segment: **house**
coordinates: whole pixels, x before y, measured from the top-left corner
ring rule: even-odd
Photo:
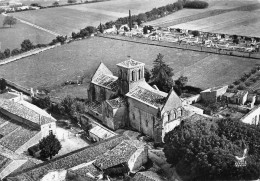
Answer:
[[[144,144],[139,141],[135,140],[125,140],[114,148],[106,152],[98,157],[93,164],[98,168],[103,171],[105,172],[113,168],[126,167],[128,168],[130,172],[135,173],[139,170],[141,166],[145,164],[148,160],[148,148]]]
[[[248,92],[248,91],[243,90],[239,90],[231,99],[231,101],[233,104],[244,105],[247,100]]]
[[[216,102],[219,97],[220,99],[222,95],[225,94],[228,88],[227,84],[226,86],[222,86],[210,88],[205,90],[201,92],[200,91],[201,99],[202,101],[207,102]]]
[[[98,126],[95,126],[89,130],[89,136],[95,141],[99,141],[111,138],[112,137],[117,135],[113,132],[107,129],[106,129],[103,127],[96,125]]]
[[[144,75],[144,70],[145,64],[137,61],[130,58],[130,59],[117,64],[118,77],[113,74],[103,63],[101,63],[92,77],[88,92],[89,103],[88,104],[88,112],[93,116],[100,120],[103,124],[114,130],[127,126],[147,135],[152,138],[157,142],[161,142],[166,132],[171,130],[180,123],[181,119],[185,116],[186,111],[185,111],[181,100],[172,89],[168,94],[159,90],[155,87],[150,86],[145,80]]]
[[[168,180],[160,176],[156,173],[151,171],[145,171],[143,172],[138,172],[134,177],[129,180],[132,181],[165,181]]]
[[[78,176],[79,180],[83,177],[82,181],[88,181],[97,180],[98,179],[93,179],[92,175],[100,175],[100,173],[95,167],[91,165],[97,158],[97,157],[114,148],[125,140],[127,140],[126,136],[119,135],[114,137],[80,149],[57,158],[50,161],[39,164],[35,166],[30,166],[15,173],[9,175],[2,180],[7,181],[46,181],[53,176],[56,178],[62,177],[59,181],[63,181],[64,176],[70,174],[74,175],[76,179]],[[77,172],[80,173],[82,174],[77,174]]]
[[[55,134],[56,134],[56,120],[45,112],[36,106],[24,101],[16,102],[4,99],[0,99],[0,113],[10,118],[16,122],[27,126],[34,130],[39,130],[41,133],[41,138],[46,137],[51,132]]]

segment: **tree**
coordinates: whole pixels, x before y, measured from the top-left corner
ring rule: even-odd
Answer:
[[[175,82],[175,85],[181,88],[181,89],[185,87],[188,81],[188,78],[185,76],[181,75]]]
[[[188,78],[184,76],[180,76],[175,82],[175,84],[174,89],[178,96],[179,94],[179,97],[182,93],[183,89],[186,85],[188,81]]]
[[[0,8],[0,14],[4,13],[6,11],[4,9]]]
[[[191,34],[195,37],[201,36],[200,35],[199,31],[195,30],[196,31],[192,31]]]
[[[6,16],[4,19],[3,24],[3,26],[8,25],[11,27],[11,26],[16,24],[17,22],[17,21],[14,17],[10,16]]]
[[[10,57],[11,53],[10,48],[9,50],[8,48],[4,50],[4,53],[6,58]]]
[[[61,148],[61,144],[54,134],[51,132],[48,136],[44,137],[41,141],[40,139],[39,146],[41,158],[45,159],[48,158],[52,159],[52,157],[56,155],[57,153],[58,155],[58,153]]]
[[[69,94],[68,96],[64,98],[60,104],[64,107],[64,113],[67,113],[69,115],[74,115],[76,111],[76,107],[74,106],[73,105],[75,101]]]
[[[78,0],[68,0],[67,2],[71,4],[74,3],[78,2],[76,1]]]
[[[59,6],[59,2],[57,1],[56,0],[53,4],[53,6]]]
[[[147,15],[144,13],[140,13],[139,15],[138,13],[137,19],[138,25],[142,24],[142,22],[146,22],[147,20]]]
[[[2,78],[0,80],[0,90],[2,91],[6,89],[6,80]]]
[[[49,96],[46,96],[38,98],[33,97],[32,99],[32,103],[37,106],[43,109],[48,108],[50,108],[51,104],[51,101]]]
[[[132,29],[132,22],[131,11],[129,9],[129,24],[130,32]]]
[[[12,56],[18,55],[20,52],[20,50],[16,48],[17,49],[13,49],[11,53]]]
[[[0,60],[2,60],[6,58],[4,53],[0,51]]]
[[[166,64],[163,60],[163,55],[159,53],[157,56],[156,60],[153,62],[154,66],[152,70],[152,84],[156,84],[159,89],[165,92],[169,92],[173,86],[174,84],[172,78],[173,74],[174,76],[173,69]]]
[[[98,28],[101,34],[102,33],[104,32],[104,28],[102,24],[100,23],[99,27]]]
[[[92,34],[96,32],[96,28],[92,26],[87,26],[86,29],[90,34]]]
[[[146,82],[150,82],[149,81],[151,77],[151,74],[149,69],[145,68],[144,69],[145,73],[144,71],[144,77]]]
[[[260,142],[260,135],[259,128],[255,126],[243,123],[237,120],[219,120],[215,121],[206,119],[197,121],[187,120],[183,122],[173,130],[167,133],[164,139],[165,145],[163,150],[167,159],[167,162],[176,167],[176,171],[181,175],[185,174],[190,176],[190,180],[252,180],[260,178],[260,165],[259,167],[260,159],[260,147],[258,146]],[[236,160],[235,156],[241,157],[243,154],[246,147],[249,151],[246,156],[246,166],[242,167],[236,167],[235,164]]]
[[[24,40],[21,44],[21,51],[23,52],[28,51],[34,48],[33,44],[32,43],[29,39]]]

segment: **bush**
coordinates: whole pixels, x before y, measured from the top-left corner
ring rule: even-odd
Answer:
[[[237,88],[239,90],[245,90],[246,88],[244,84],[240,84]]]
[[[254,67],[251,71],[252,74],[255,74],[257,70],[256,66],[255,69]]]
[[[234,85],[239,85],[241,81],[240,80],[236,80],[235,82],[234,80]]]
[[[13,49],[11,53],[12,56],[20,54],[20,50],[16,48],[17,49]]]
[[[245,84],[247,87],[253,84],[252,82],[248,81],[246,81]]]
[[[183,4],[180,2],[176,2],[175,4],[174,2],[175,9],[179,10],[183,9]]]
[[[200,35],[199,31],[195,30],[196,31],[192,31],[191,34],[195,37],[199,36]]]
[[[76,1],[78,0],[68,0],[67,2],[71,4],[74,3],[78,2]]]
[[[252,78],[248,79],[254,83],[258,80],[257,79],[256,77],[250,77]]]
[[[234,87],[234,85],[232,84],[228,86],[228,88],[233,89]]]

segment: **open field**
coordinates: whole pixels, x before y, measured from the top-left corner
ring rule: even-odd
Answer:
[[[260,16],[259,11],[260,7],[260,3],[258,0],[250,1],[220,1],[209,1],[209,7],[206,9],[184,9],[165,17],[146,23],[152,25],[156,26],[169,27],[193,30],[198,30],[210,32],[232,34],[236,34],[246,36],[256,36],[260,37],[260,32],[258,31],[260,27]],[[248,8],[242,9],[241,8],[246,6],[247,4]],[[241,9],[235,9],[239,8]]]
[[[42,6],[48,6],[52,5],[55,1],[58,1],[60,5],[63,4],[67,4],[67,0],[14,0],[16,1],[12,0],[4,0],[4,2],[16,2],[23,3],[25,5],[29,5],[33,3],[37,3],[41,5]],[[77,0],[77,2],[81,2],[81,0]],[[93,0],[89,0],[87,1],[91,1]]]
[[[173,68],[176,75],[174,79],[183,74],[188,76],[189,84],[203,89],[224,84],[229,84],[256,65],[260,64],[259,60],[253,59],[242,58],[220,55],[214,55],[207,53],[154,46],[116,40],[106,39],[99,37],[95,37],[90,39],[74,42],[42,53],[35,56],[28,57],[19,61],[8,64],[0,67],[0,75],[17,83],[29,87],[49,87],[55,89],[55,86],[60,85],[67,80],[74,80],[79,76],[85,76],[84,84],[88,83],[91,76],[101,61],[106,65],[114,72],[116,72],[116,64],[127,59],[129,55],[134,59],[145,63],[147,68],[151,69],[153,61],[159,53],[165,55],[164,60]],[[67,87],[60,89],[62,87],[56,87],[56,91],[52,92],[56,96],[63,96],[72,89],[75,95],[84,94],[88,86],[79,86],[79,94],[77,92],[77,87]]]
[[[206,32],[211,32],[227,34],[234,34],[247,36],[260,37],[260,15],[259,11],[243,11],[243,13],[240,12],[242,11],[232,11],[226,13],[215,16],[210,16],[212,17],[205,18],[198,20],[172,26],[173,28],[177,28],[193,30],[198,30]]]
[[[141,12],[145,12],[154,8],[154,7],[158,7],[158,0],[113,0],[110,1],[94,3],[79,5],[69,6],[54,8],[23,12],[13,13],[14,16],[47,29],[51,30],[58,33],[66,35],[71,35],[71,31],[76,31],[89,25],[98,26],[100,22],[104,23],[111,20],[115,20],[120,17],[128,16],[128,14],[130,8],[133,14],[137,14]],[[159,6],[165,5],[174,2],[174,0],[161,0]]]
[[[3,27],[2,27],[4,16],[2,15],[0,15],[0,46],[0,51],[2,51],[6,48],[12,49],[16,48],[20,48],[20,45],[24,39],[30,39],[34,44],[43,43],[49,43],[53,38],[54,40],[55,36],[41,30],[37,29],[33,27],[22,23],[18,21],[16,25],[9,28],[9,26]]]

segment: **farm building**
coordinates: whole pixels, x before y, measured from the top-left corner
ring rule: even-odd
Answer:
[[[101,63],[92,77],[88,92],[88,96],[90,100],[89,107],[89,113],[101,121],[110,128],[114,130],[128,126],[129,126],[140,132],[145,134],[152,138],[157,142],[161,142],[166,132],[170,131],[177,125],[178,125],[187,112],[182,106],[182,101],[172,89],[168,94],[150,86],[144,79],[144,70],[145,64],[131,59],[125,61],[117,64],[118,72],[119,77],[114,76],[112,72],[102,63]]]

